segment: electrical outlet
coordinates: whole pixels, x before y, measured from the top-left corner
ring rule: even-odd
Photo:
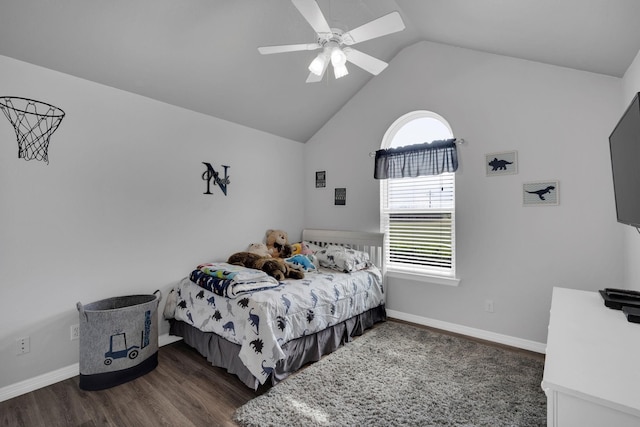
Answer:
[[[16,341],[16,355],[20,355],[25,354],[30,352],[30,337],[26,337],[18,338]]]
[[[78,340],[80,335],[79,324],[75,324],[70,327],[70,338],[73,342],[73,340]]]
[[[485,311],[491,313],[495,312],[494,311],[494,305],[493,300],[488,299],[486,300],[485,301]]]

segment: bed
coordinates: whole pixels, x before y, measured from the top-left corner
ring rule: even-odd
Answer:
[[[380,233],[305,229],[302,234],[302,240],[309,245],[320,258],[331,263],[305,273],[305,278],[298,280],[286,279],[273,286],[240,292],[229,297],[211,291],[193,281],[193,276],[183,278],[176,288],[176,307],[169,316],[170,334],[182,337],[185,343],[194,348],[214,366],[221,367],[234,374],[247,386],[256,389],[262,384],[275,384],[309,363],[317,360],[364,332],[378,322],[386,320],[384,278],[383,247],[384,235]]]

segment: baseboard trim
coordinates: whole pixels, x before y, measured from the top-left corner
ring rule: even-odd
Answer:
[[[0,389],[0,402],[2,402],[27,393],[73,377],[79,375],[79,363],[75,363],[75,364],[62,368],[7,386]]]
[[[0,389],[0,402],[2,402],[36,390],[79,375],[79,362],[74,364],[10,385]],[[159,347],[173,343],[183,339],[180,337],[172,336],[167,333],[158,337],[158,343]]]
[[[159,335],[158,339],[159,347],[160,347],[179,341],[183,339],[182,337],[170,335],[167,333],[165,334]]]
[[[387,309],[387,315],[388,317],[413,323],[467,336],[497,343],[538,353],[545,354],[547,344],[533,341],[474,328],[443,321]]]

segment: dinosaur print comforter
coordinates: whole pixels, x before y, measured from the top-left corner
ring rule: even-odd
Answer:
[[[248,293],[232,298],[217,295],[199,286],[187,278],[180,282],[177,289],[178,299],[174,317],[183,321],[205,332],[213,332],[241,346],[240,359],[262,384],[267,380],[277,361],[285,357],[281,346],[289,341],[327,328],[384,303],[384,298],[381,272],[373,266],[363,270],[347,273],[321,268],[316,272],[308,272],[302,280],[284,280],[276,287]]]

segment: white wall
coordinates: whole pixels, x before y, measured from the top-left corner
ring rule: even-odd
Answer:
[[[640,290],[640,235],[634,228],[624,225],[619,226],[624,228],[625,242],[626,286],[628,288]],[[620,106],[620,111],[619,115],[621,116],[630,103],[633,98],[640,90],[640,51],[623,77],[623,100]]]
[[[373,178],[373,159],[367,154],[378,149],[385,131],[399,117],[412,110],[425,109],[441,114],[451,125],[455,135],[468,141],[459,148],[460,169],[457,174],[457,258],[460,287],[453,287],[394,279],[388,281],[388,309],[403,313],[542,343],[546,340],[551,291],[554,286],[593,290],[622,284],[622,230],[616,222],[607,138],[620,114],[621,79],[422,41],[401,51],[382,74],[371,81],[305,145],[307,171],[327,170],[327,189],[315,189],[311,178],[307,180],[306,226],[379,230],[379,184]],[[522,207],[522,182],[557,179],[560,184],[560,205],[553,207]],[[517,149],[520,173],[516,175],[485,177],[484,154]],[[332,206],[334,187],[347,187],[347,206]],[[484,299],[493,299],[495,313],[484,312]]]
[[[79,322],[75,302],[87,303],[108,297],[167,290],[200,262],[224,258],[252,242],[261,241],[267,228],[282,228],[298,239],[304,217],[294,207],[303,205],[303,182],[290,178],[303,176],[303,144],[42,68],[0,56],[0,94],[31,98],[59,106],[67,115],[49,143],[49,164],[17,158],[17,140],[10,122],[0,115],[0,254],[0,388],[78,362],[78,341],[70,342],[69,326]],[[226,198],[217,186],[211,195],[203,195],[206,187],[201,177],[206,168],[201,162],[209,162],[220,173],[229,164],[230,182]],[[15,356],[15,339],[30,335],[31,353]],[[161,320],[160,334],[168,331],[168,325]]]

